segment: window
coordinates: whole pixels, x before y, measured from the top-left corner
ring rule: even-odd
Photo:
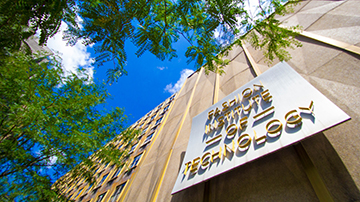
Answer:
[[[113,164],[108,168],[111,170],[114,168],[115,164]]]
[[[157,125],[161,123],[162,119],[162,117],[157,120],[155,125]]]
[[[151,121],[153,121],[156,115],[153,115],[150,120]]]
[[[103,171],[102,171],[97,174],[97,178],[101,176],[99,175],[101,175]]]
[[[134,144],[131,148],[130,152],[128,153],[132,153],[136,148],[137,144]]]
[[[163,111],[165,111],[163,112],[167,111],[170,105],[167,105],[164,109]]]
[[[84,189],[79,190],[79,191],[75,197],[75,200],[77,198],[82,191]]]
[[[81,179],[78,183],[80,188],[80,186],[81,186],[84,180],[85,179]]]
[[[101,202],[103,199],[106,193],[106,192],[98,196],[98,198],[96,202]]]
[[[92,188],[93,184],[94,183],[90,184],[87,190],[86,189],[86,193]]]
[[[95,173],[99,170],[99,166],[95,171],[94,173]]]
[[[111,197],[109,201],[110,202],[115,202],[118,198],[126,184],[126,182],[116,187],[116,189],[114,193]]]
[[[100,187],[98,187],[92,190],[93,195],[94,193],[95,195],[97,191],[98,191]]]
[[[131,168],[135,167],[135,165],[136,167],[142,155],[141,153],[140,155],[136,156],[133,161],[130,167]]]
[[[121,168],[117,168],[116,172],[112,175],[112,178],[114,178],[118,176],[121,170]]]
[[[169,101],[172,101],[173,100],[175,96],[173,94],[172,98],[171,96]]]
[[[81,196],[79,200],[79,202],[83,201],[83,199],[84,199],[86,195],[82,196]]]
[[[146,144],[151,141],[151,140],[153,136],[154,132],[152,133],[146,137],[146,138],[143,144]]]
[[[102,180],[100,181],[98,185],[100,186],[105,180],[107,177],[109,173],[107,173],[107,174],[103,176]]]
[[[140,136],[144,135],[148,128],[147,126],[142,132]]]

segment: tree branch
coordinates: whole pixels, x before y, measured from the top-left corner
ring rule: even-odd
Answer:
[[[16,169],[15,167],[11,172],[11,169],[3,172],[0,174],[0,178],[4,177],[11,174],[18,172],[21,170],[27,169],[32,166],[38,162],[39,162],[51,157],[52,156],[47,155],[41,158],[36,158],[33,160],[24,165],[23,165]]]
[[[183,34],[184,33],[176,29],[174,29],[177,33],[181,34],[184,38],[185,39],[186,39],[191,46],[194,46],[192,42]]]

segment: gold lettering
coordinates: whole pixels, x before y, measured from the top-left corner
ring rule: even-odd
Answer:
[[[206,152],[205,155],[204,153],[201,159],[201,168],[205,170],[209,165],[210,164],[209,159],[211,158],[211,154],[210,152]]]
[[[217,107],[215,111],[215,116],[219,115],[221,112]]]
[[[236,95],[233,100],[229,100],[229,107],[231,107],[235,105],[236,103]]]
[[[258,114],[257,114],[254,116],[253,117],[255,121],[257,121],[273,113],[274,111],[274,106],[271,106],[271,107]]]
[[[228,123],[230,120],[230,116],[228,115],[230,115],[232,111],[229,111],[224,114],[224,115]]]
[[[224,124],[224,116],[220,116],[218,119],[218,123],[217,128],[221,128]]]
[[[220,146],[219,151],[216,152],[212,151],[211,158],[212,159],[210,159],[212,163],[216,160],[219,159],[221,159],[221,148]]]
[[[238,139],[237,144],[238,142],[238,147],[240,151],[244,151],[248,150],[249,147],[251,142],[251,138],[248,134],[245,134],[241,135]],[[242,142],[246,141],[245,142],[245,143]]]
[[[277,119],[272,119],[274,120],[269,121],[266,126],[266,129],[269,137],[276,137],[281,134],[282,127],[282,123]],[[270,129],[274,126],[275,126],[278,125],[275,129],[271,130]]]
[[[233,139],[231,148],[227,145],[225,143],[224,147],[224,151],[223,154],[226,158],[228,152],[229,153],[234,153],[235,151],[235,142]]]
[[[242,107],[244,114],[246,111],[246,114],[250,112],[249,111],[252,109],[252,105],[250,101],[249,102],[249,103],[246,109],[245,107],[242,103]]]
[[[268,89],[260,93],[263,100],[267,102],[270,102],[272,97],[270,94]]]
[[[260,102],[260,96],[258,95],[256,95],[250,99],[254,100],[252,101],[254,102],[258,105],[260,105],[259,100]]]
[[[310,111],[311,114],[314,114],[313,110],[314,112],[314,103],[315,102],[311,101],[309,107],[299,107],[300,110],[309,111]]]
[[[213,128],[216,129],[217,129],[218,125],[218,121],[216,120],[214,120],[213,124]]]
[[[191,164],[191,160],[189,163],[188,161],[185,165],[184,175],[186,175],[187,172]]]
[[[191,174],[195,174],[198,170],[198,166],[200,162],[200,157],[196,157],[198,158],[193,159],[191,166],[190,171]]]
[[[247,88],[243,90],[242,95],[244,99],[245,97],[245,99],[250,97],[252,94],[252,89],[251,88]]]
[[[241,110],[241,106],[236,106],[238,107],[235,107],[233,111],[235,112],[234,115],[235,115],[237,112],[238,116],[240,116]],[[234,118],[236,117],[232,117]]]
[[[211,123],[205,126],[205,134],[209,134],[214,128],[212,124]]]
[[[210,145],[217,141],[221,139],[222,135],[220,134],[217,136],[216,136],[213,138],[207,141],[206,142],[207,145]]]
[[[247,125],[247,121],[248,117],[246,116],[242,118],[241,118],[239,122],[240,123],[239,127],[241,130],[245,129],[246,125]]]
[[[259,90],[263,88],[263,85],[261,84],[262,85],[258,84],[253,84],[254,88],[255,91]],[[258,88],[258,89],[257,90],[257,88]]]
[[[239,93],[238,95],[238,102],[240,103],[242,99],[241,95]]]
[[[302,121],[302,117],[298,114],[297,110],[292,110],[285,114],[286,126],[287,126],[291,128],[294,128],[300,125]]]
[[[214,111],[215,110],[212,110],[208,112],[208,119],[211,119],[213,115]]]
[[[228,110],[229,107],[227,102],[226,100],[223,104],[222,102],[222,107],[223,107],[222,111],[224,112]]]
[[[236,124],[232,124],[230,125],[226,128],[227,136],[229,139],[233,138],[235,135],[237,131],[237,129]]]
[[[257,137],[256,132],[254,129],[254,137],[255,141],[258,145],[264,143],[265,143],[266,139],[266,135],[263,135],[259,137]]]

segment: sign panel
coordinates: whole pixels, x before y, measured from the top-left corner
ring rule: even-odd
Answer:
[[[303,78],[286,63],[279,63],[245,85],[235,91],[197,116],[193,118],[191,132],[185,157],[172,193],[175,193],[239,166],[299,141],[314,134],[324,130],[351,118],[329,100]]]

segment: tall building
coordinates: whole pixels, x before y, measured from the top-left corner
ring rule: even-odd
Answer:
[[[285,63],[267,64],[261,50],[255,50],[247,45],[234,48],[227,57],[232,61],[224,69],[226,73],[222,75],[211,73],[207,75],[202,69],[189,76],[179,92],[168,99],[131,126],[142,130],[143,134],[132,147],[127,168],[122,170],[112,169],[110,165],[104,165],[97,171],[99,183],[94,187],[80,181],[72,184],[67,190],[66,194],[76,201],[94,202],[107,201],[213,201],[360,201],[360,128],[360,92],[360,5],[358,1],[317,1],[303,1],[294,8],[294,13],[277,17],[282,21],[284,26],[301,25],[304,31],[296,38],[302,43],[302,47],[290,51],[292,59]]]

